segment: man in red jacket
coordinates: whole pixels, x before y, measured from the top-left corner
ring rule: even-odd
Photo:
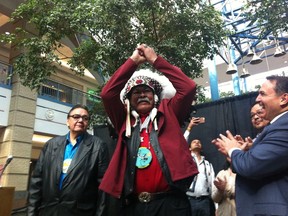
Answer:
[[[119,136],[115,151],[100,187],[104,191],[123,200],[123,207],[124,215],[139,216],[190,215],[190,207],[185,193],[193,178],[199,172],[191,156],[180,125],[186,118],[195,95],[196,87],[195,83],[184,74],[179,68],[172,65],[156,54],[154,50],[144,44],[137,46],[131,57],[117,70],[102,90],[101,95],[106,111]],[[138,66],[147,62],[163,75],[147,69],[143,69],[135,72]]]

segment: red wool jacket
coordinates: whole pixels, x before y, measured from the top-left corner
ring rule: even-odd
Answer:
[[[189,113],[191,105],[195,95],[196,89],[196,85],[194,81],[189,78],[177,67],[172,65],[159,55],[153,66],[170,80],[177,92],[172,99],[163,99],[160,103],[158,107],[157,119],[158,123],[158,140],[170,172],[171,178],[173,182],[178,181],[193,176],[198,173],[197,167],[192,158],[182,131],[180,125],[185,119]],[[126,83],[138,67],[130,57],[114,74],[101,91],[101,95],[106,111],[115,128],[119,136],[116,148],[108,168],[104,176],[99,188],[107,193],[119,198],[121,196],[124,183],[124,178],[127,159],[127,150],[125,141],[124,141],[126,126],[125,122],[126,118],[126,111],[124,106],[120,100],[120,93]],[[131,125],[134,124],[135,119],[131,116]]]

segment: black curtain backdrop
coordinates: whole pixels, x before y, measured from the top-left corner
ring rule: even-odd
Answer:
[[[94,127],[94,135],[101,138],[107,145],[108,147],[109,158],[111,159],[112,156],[114,152],[116,146],[117,138],[116,134],[114,132],[113,128],[109,125],[110,126],[102,125],[98,125]]]
[[[244,138],[248,136],[253,138],[256,136],[256,132],[251,123],[250,118],[250,110],[251,106],[255,101],[258,94],[257,92],[253,92],[248,94],[227,98],[212,102],[198,105],[192,107],[192,111],[189,117],[205,117],[205,124],[200,124],[192,128],[189,137],[188,144],[194,139],[199,139],[202,144],[203,154],[207,160],[213,164],[215,175],[222,169],[226,160],[225,158],[210,141],[218,137],[220,133],[226,135],[226,130],[230,130],[233,135],[239,134]],[[189,122],[188,123],[188,119],[183,130],[185,130]]]

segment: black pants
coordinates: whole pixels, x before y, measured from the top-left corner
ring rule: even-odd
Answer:
[[[196,198],[188,196],[188,197],[191,207],[192,216],[215,216],[215,205],[212,199],[208,196]]]
[[[147,203],[142,203],[137,200],[138,199],[133,200],[127,205],[123,206],[123,216],[191,216],[191,210],[189,202],[186,195],[184,194],[179,195],[171,194],[160,199],[156,199],[151,201]]]

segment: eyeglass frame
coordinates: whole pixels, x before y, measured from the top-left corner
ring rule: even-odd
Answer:
[[[261,107],[261,109],[256,111],[256,113],[254,113],[249,117],[252,119],[254,119],[255,116],[258,116],[258,118],[263,118],[259,116],[261,116],[262,113],[263,115],[263,110]]]
[[[79,121],[80,119],[81,117],[83,121],[88,122],[90,119],[90,117],[86,115],[82,115],[82,116],[78,114],[74,114],[72,115],[68,115],[68,117],[72,117],[75,121]]]

